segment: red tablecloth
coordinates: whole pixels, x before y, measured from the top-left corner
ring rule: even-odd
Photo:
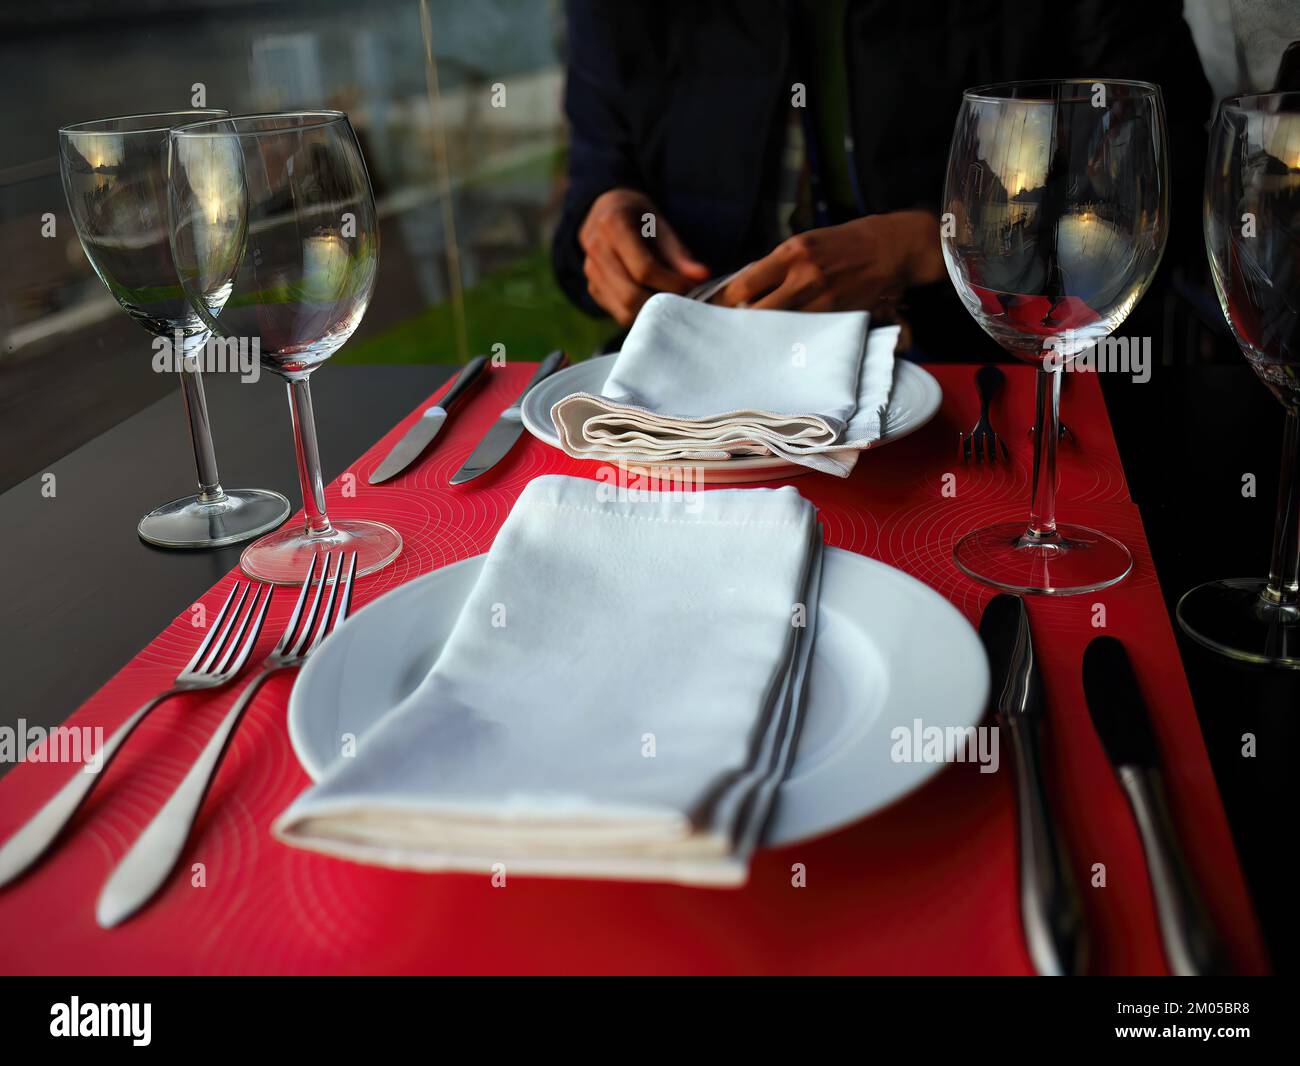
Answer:
[[[238,690],[171,700],[146,719],[56,853],[0,896],[0,970],[25,972],[306,973],[403,972],[775,972],[1028,973],[1018,917],[1011,763],[993,776],[956,764],[891,808],[831,837],[759,855],[743,891],[513,878],[494,889],[487,876],[414,874],[364,867],[284,847],[268,835],[272,819],[309,783],[288,743],[284,717],[292,678],[284,675],[265,687],[238,732],[179,869],[153,905],[115,932],[98,929],[93,902],[114,864],[183,775]],[[1090,725],[1079,669],[1098,603],[1106,605],[1106,630],[1128,645],[1155,719],[1176,819],[1207,902],[1239,970],[1262,973],[1267,965],[1138,515],[1127,490],[1097,380],[1078,374],[1066,394],[1065,415],[1081,446],[1062,450],[1060,514],[1119,535],[1135,554],[1135,570],[1120,586],[1092,596],[1030,602],[1049,706],[1050,780],[1081,885],[1092,886],[1094,864],[1105,864],[1105,887],[1084,887],[1097,972],[1164,973],[1145,864],[1128,808]],[[958,462],[958,430],[975,422],[976,405],[969,366],[931,367],[945,389],[943,411],[919,434],[866,455],[847,481],[813,473],[792,482],[820,508],[829,543],[892,563],[936,587],[975,622],[991,592],[960,575],[949,558],[954,539],[977,524],[1026,515],[1033,370],[1014,366],[994,417],[1013,447],[1013,465],[965,466]],[[415,576],[486,549],[524,484],[541,473],[590,474],[592,469],[526,436],[499,469],[460,489],[446,484],[492,419],[521,389],[533,367],[519,363],[499,371],[455,420],[426,462],[386,485],[371,488],[364,479],[418,412],[395,428],[329,488],[331,514],[382,518],[402,531],[406,548],[394,565],[357,583],[357,606]],[[113,727],[149,696],[167,686],[199,641],[187,603],[173,623],[70,718],[69,725]],[[30,763],[0,779],[0,839],[12,832],[65,780],[69,766]],[[256,656],[273,645],[294,597],[279,594]],[[203,597],[209,613],[219,606],[235,577],[232,573]],[[806,888],[791,885],[794,862],[806,868]],[[956,498],[940,493],[946,473],[956,475]]]

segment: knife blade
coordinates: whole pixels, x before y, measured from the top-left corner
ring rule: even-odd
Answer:
[[[1149,714],[1124,644],[1114,638],[1102,636],[1091,641],[1083,658],[1083,680],[1087,704],[1096,731],[1133,812],[1148,866],[1159,928],[1169,969],[1176,976],[1227,974],[1224,954],[1179,843],[1170,813],[1160,767],[1159,751]]]
[[[367,479],[371,485],[382,483],[401,472],[419,457],[438,435],[446,421],[452,408],[482,376],[488,360],[486,356],[480,355],[469,361],[462,370],[449,390],[439,401],[425,410],[420,418],[397,443]]]
[[[1041,730],[1045,713],[1042,687],[1025,604],[1019,597],[1002,594],[992,598],[981,618],[980,634],[990,658],[996,713],[1000,724],[1011,737],[1016,778],[1019,874],[1022,925],[1029,954],[1037,972],[1044,975],[1079,975],[1086,966],[1087,947],[1082,906],[1063,842],[1048,802],[1041,748]]]
[[[487,471],[506,455],[518,439],[524,429],[521,412],[522,403],[530,390],[561,367],[565,360],[565,353],[559,349],[552,352],[543,360],[525,388],[513,404],[502,412],[461,467],[450,479],[450,484],[459,485],[467,482]]]

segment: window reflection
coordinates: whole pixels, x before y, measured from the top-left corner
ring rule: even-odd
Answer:
[[[548,243],[559,205],[564,163],[562,5],[556,0],[429,0],[423,21],[420,0],[323,1],[268,4],[207,0],[121,0],[104,16],[34,6],[0,40],[7,118],[0,163],[0,491],[174,389],[174,382],[150,371],[149,337],[128,321],[92,273],[68,217],[58,173],[56,129],[77,121],[192,106],[197,85],[206,95],[197,103],[241,113],[324,106],[348,111],[361,140],[379,206],[382,250],[377,291],[361,327],[339,357],[339,362],[454,362],[502,343],[509,358],[538,358],[558,346],[580,359],[601,344],[614,326],[584,316],[564,299],[552,279]],[[102,138],[91,167],[111,167],[112,139]]]

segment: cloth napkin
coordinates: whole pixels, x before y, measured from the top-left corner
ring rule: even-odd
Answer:
[[[879,440],[893,382],[898,327],[870,330],[866,312],[807,313],[719,307],[669,294],[656,294],[646,302],[635,321],[599,396],[579,392],[560,399],[550,410],[563,448],[570,456],[608,461],[673,462],[770,453],[788,461],[840,476],[849,475],[860,452]]]
[[[547,475],[529,483],[502,527],[443,650],[420,685],[361,738],[354,757],[341,759],[279,817],[273,831],[289,844],[400,869],[520,872],[723,885],[740,884],[793,753],[816,620],[822,539],[814,508],[791,487],[627,496],[605,482]]]

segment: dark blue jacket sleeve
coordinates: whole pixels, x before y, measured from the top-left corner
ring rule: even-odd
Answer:
[[[645,188],[643,178],[637,171],[626,114],[622,106],[627,93],[634,90],[624,52],[628,33],[626,26],[618,33],[611,19],[620,18],[625,24],[632,9],[644,6],[602,3],[598,0],[567,0],[567,73],[564,105],[569,125],[569,179],[552,248],[554,270],[560,286],[576,305],[596,316],[604,313],[589,295],[582,268],[584,257],[577,234],[595,198],[615,187]]]

